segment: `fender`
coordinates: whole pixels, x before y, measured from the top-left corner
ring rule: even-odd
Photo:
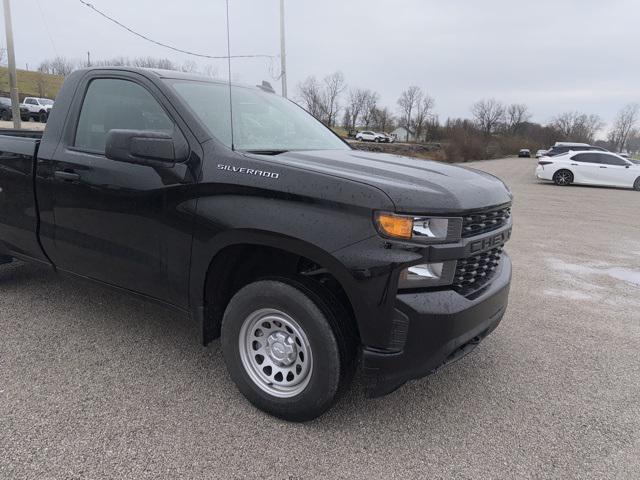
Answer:
[[[194,242],[192,257],[190,281],[190,300],[192,320],[198,325],[203,325],[204,319],[205,285],[208,269],[214,258],[227,247],[239,245],[250,245],[271,247],[304,257],[326,268],[339,282],[350,301],[363,343],[374,341],[367,337],[374,332],[366,325],[388,316],[393,305],[393,299],[386,296],[385,292],[389,286],[387,274],[363,278],[351,271],[330,253],[308,242],[273,232],[251,229],[237,229],[226,231],[210,238],[205,242]]]

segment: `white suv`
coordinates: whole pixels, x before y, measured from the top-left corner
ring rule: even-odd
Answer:
[[[371,131],[364,131],[359,133],[355,136],[356,140],[365,141],[384,142],[388,142],[388,138],[383,134],[378,133]]]
[[[51,109],[54,103],[53,100],[44,98],[30,97],[26,97],[21,105],[21,107],[27,120],[32,119],[37,120],[42,122],[46,122]]]

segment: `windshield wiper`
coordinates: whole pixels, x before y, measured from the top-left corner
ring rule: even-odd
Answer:
[[[246,150],[247,153],[249,153],[261,155],[271,155],[273,156],[288,152],[288,150],[279,149],[262,149],[258,150]]]

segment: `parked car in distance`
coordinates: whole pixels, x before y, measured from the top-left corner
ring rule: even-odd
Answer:
[[[34,97],[26,97],[21,105],[26,111],[26,120],[33,120],[42,122],[46,122],[49,114],[54,104],[54,101],[50,99]]]
[[[549,150],[539,149],[536,153],[536,158],[541,158],[541,157],[546,155],[548,151]]]
[[[511,193],[506,185],[494,175],[449,164],[373,152],[356,151],[296,104],[262,88],[232,85],[185,73],[122,67],[77,70],[65,78],[46,130],[0,130],[0,265],[17,258],[156,301],[194,320],[202,345],[217,339],[231,377],[250,403],[273,415],[295,421],[311,420],[326,411],[346,389],[358,364],[363,371],[363,384],[371,397],[389,394],[407,381],[429,375],[469,353],[500,324],[507,307],[512,268],[505,246],[512,234]],[[238,126],[250,126],[232,131],[231,108]],[[68,298],[69,305],[85,299]]]
[[[536,170],[536,175],[538,179],[553,181],[556,185],[565,186],[575,183],[576,184],[630,188],[640,191],[640,164],[628,160],[614,153],[595,151],[571,151],[552,157],[542,157],[539,161]]]
[[[6,97],[0,97],[0,120],[6,121],[10,121],[13,117],[12,110],[12,103],[10,98]],[[27,110],[20,105],[21,118],[26,121]]]
[[[378,133],[371,131],[365,131],[359,132],[356,136],[356,140],[364,141],[383,142],[388,142],[388,138],[384,134]]]
[[[585,143],[563,142],[556,142],[554,146],[549,149],[545,155],[545,156],[552,157],[572,151],[574,152],[581,151],[598,151],[607,152],[607,150],[603,148],[595,146],[590,145]]]
[[[387,143],[391,143],[395,142],[396,138],[395,135],[390,134],[386,132],[381,133],[386,137],[386,141]]]
[[[529,158],[531,157],[531,153],[529,149],[521,149],[519,152],[518,157],[523,158]]]

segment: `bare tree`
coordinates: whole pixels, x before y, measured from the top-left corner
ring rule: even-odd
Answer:
[[[336,119],[340,108],[338,101],[340,95],[346,87],[343,72],[336,72],[324,78],[323,83],[323,93],[321,96],[321,102],[324,115],[323,121],[325,122],[327,126],[332,126],[336,124]]]
[[[625,106],[616,116],[611,130],[609,133],[609,140],[613,149],[617,151],[623,151],[627,146],[627,144],[630,134],[638,122],[640,111],[640,105],[636,103],[632,103]]]
[[[51,68],[51,63],[49,60],[45,60],[40,63],[38,69],[41,73],[50,74],[52,73]]]
[[[377,104],[379,99],[379,95],[377,92],[373,92],[367,89],[364,101],[362,118],[362,122],[365,128],[369,129],[374,119],[375,112],[377,109]]]
[[[144,68],[152,68],[168,70],[178,70],[179,68],[170,60],[165,58],[145,57],[139,57],[133,59],[132,64],[134,66]]]
[[[630,132],[628,136],[626,147],[627,151],[631,154],[637,154],[640,150],[640,130],[634,128]]]
[[[420,103],[423,95],[419,86],[410,86],[407,90],[403,91],[397,103],[401,110],[402,117],[401,122],[407,129],[411,129],[412,115],[415,109]]]
[[[306,110],[317,119],[322,120],[323,109],[322,104],[322,96],[321,87],[315,76],[310,76],[304,81],[298,84],[297,88],[298,92],[299,101]]]
[[[355,130],[358,125],[358,121],[364,109],[367,98],[367,90],[358,88],[352,88],[349,92],[348,106],[347,108],[349,115],[349,124],[348,128],[351,130]]]
[[[597,132],[604,127],[601,117],[595,114],[586,114],[574,111],[565,112],[554,118],[551,124],[563,137],[564,140],[569,140],[577,142],[593,143]]]
[[[59,75],[65,76],[69,74],[74,70],[75,70],[77,65],[75,61],[62,56],[58,56],[51,60],[45,60],[39,65],[38,70],[43,73]]]
[[[527,122],[531,119],[531,114],[526,104],[511,104],[506,107],[506,124],[507,128],[511,133],[515,133],[521,125]]]
[[[195,61],[191,60],[186,60],[180,67],[180,71],[187,73],[198,73],[199,69],[198,65]]]
[[[205,76],[215,79],[221,78],[220,77],[219,72],[217,67],[213,65],[209,64],[204,67],[204,68],[202,72]]]
[[[415,109],[415,114],[412,126],[415,132],[416,140],[420,141],[422,140],[426,125],[432,116],[432,111],[435,105],[435,100],[430,95],[425,93],[422,97],[420,102],[417,105]]]
[[[471,108],[471,112],[478,127],[484,134],[486,136],[492,135],[503,122],[505,115],[505,108],[502,103],[494,99],[484,99],[475,103]]]
[[[373,119],[373,127],[377,130],[383,132],[389,132],[393,130],[394,124],[394,119],[393,115],[388,107],[384,107],[382,108],[376,108],[374,112]]]

